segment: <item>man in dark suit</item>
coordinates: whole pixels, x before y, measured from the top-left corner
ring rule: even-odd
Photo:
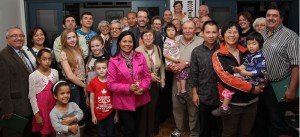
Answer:
[[[140,9],[137,13],[137,22],[138,26],[134,28],[129,29],[129,31],[133,32],[135,36],[136,44],[138,46],[142,44],[142,40],[141,40],[140,36],[142,32],[143,31],[147,29],[150,29],[148,22],[149,22],[149,16],[148,11],[144,9]],[[155,32],[155,38],[153,43],[158,46],[162,49],[163,49],[163,42],[162,38],[160,34],[160,32],[156,31]],[[134,48],[136,48],[135,46]]]
[[[8,29],[6,35],[7,45],[0,53],[0,84],[1,82],[0,91],[0,109],[1,119],[10,119],[12,116],[12,114],[16,114],[28,119],[29,120],[24,130],[23,134],[18,133],[4,127],[2,129],[2,137],[28,137],[32,136],[31,133],[31,129],[32,109],[28,98],[29,88],[28,78],[30,73],[34,70],[31,66],[29,61],[25,53],[21,50],[24,44],[25,36],[22,30],[18,27],[12,27]]]

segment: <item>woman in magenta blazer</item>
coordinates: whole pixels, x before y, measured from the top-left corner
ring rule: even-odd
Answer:
[[[151,80],[151,76],[145,59],[143,54],[139,52],[134,51],[135,46],[136,47],[133,33],[128,31],[124,31],[119,35],[117,43],[117,51],[116,55],[109,60],[107,80],[108,89],[113,92],[112,102],[113,108],[119,110],[120,123],[122,127],[123,135],[125,137],[136,137],[136,133],[133,131],[138,131],[138,127],[140,112],[143,109],[144,105],[151,101],[148,92]]]

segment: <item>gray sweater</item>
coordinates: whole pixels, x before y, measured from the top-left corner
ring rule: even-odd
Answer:
[[[60,112],[55,106],[50,113],[50,117],[51,121],[53,127],[56,132],[56,137],[80,137],[80,132],[79,128],[78,131],[76,135],[71,133],[68,131],[68,127],[69,125],[64,125],[62,123],[62,119],[67,117],[71,117],[75,116],[77,119],[77,121],[80,121],[83,117],[83,113],[82,111],[77,104],[73,102],[69,102],[68,107],[68,111],[66,112]],[[78,123],[76,122],[69,124],[71,125],[76,124]]]

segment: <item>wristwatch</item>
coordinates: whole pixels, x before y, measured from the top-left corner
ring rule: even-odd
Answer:
[[[189,67],[189,62],[185,62],[186,67]]]

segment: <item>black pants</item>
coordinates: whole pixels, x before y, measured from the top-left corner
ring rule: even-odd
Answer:
[[[286,102],[278,102],[273,89],[270,83],[268,84],[267,84],[262,95],[260,95],[258,106],[257,116],[255,126],[256,131],[255,132],[255,136],[258,137],[268,137],[266,136],[273,137],[277,137],[283,134],[287,134],[287,126],[285,122],[284,116],[286,109]]]
[[[221,136],[222,128],[222,121],[221,117],[217,117],[213,115],[212,116],[212,111],[219,107],[219,105],[207,105],[201,102],[200,101],[199,109],[200,133],[200,137],[210,137],[214,136],[215,137],[219,137]]]
[[[121,126],[122,134],[124,135],[121,137],[138,137],[137,134],[139,130],[139,124],[142,108],[143,110],[144,105],[137,108],[136,107],[136,111],[120,110],[118,110],[119,114],[119,118]]]
[[[172,115],[172,93],[173,77],[174,73],[170,71],[166,70],[165,73],[166,80],[165,81],[165,86],[162,91],[161,91],[159,96],[158,103],[160,105],[157,105],[159,112],[159,116],[156,116],[160,118],[160,122],[164,122],[166,119]],[[156,124],[158,127],[158,122]]]

